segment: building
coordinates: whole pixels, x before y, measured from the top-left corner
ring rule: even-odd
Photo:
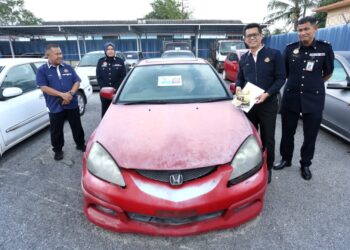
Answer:
[[[325,26],[327,27],[350,23],[350,0],[345,0],[324,6],[318,8],[313,10],[315,12],[326,12],[327,14],[326,24]]]

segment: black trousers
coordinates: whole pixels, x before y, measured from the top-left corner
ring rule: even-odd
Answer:
[[[301,166],[311,166],[315,150],[315,145],[318,133],[322,119],[322,112],[316,112],[314,113],[306,113],[302,114],[303,126],[303,134],[304,138],[302,146],[300,150],[300,154],[301,158],[300,162]],[[280,153],[283,159],[287,161],[292,161],[293,154],[294,148],[294,137],[300,116],[300,112],[294,112],[286,110],[282,110],[281,116],[282,118],[282,135],[280,147]]]
[[[74,109],[67,109],[61,112],[57,113],[49,113],[50,121],[50,125],[51,143],[53,147],[53,151],[56,152],[62,151],[64,144],[64,123],[67,119],[71,128],[74,140],[77,146],[81,146],[85,144],[84,133],[81,122],[79,110],[78,108]]]
[[[101,117],[102,119],[105,113],[109,107],[111,103],[112,100],[108,99],[106,99],[100,96],[101,104]]]
[[[277,114],[278,108],[278,104],[276,96],[272,96],[262,103],[254,105],[253,107],[246,115],[251,122],[260,133],[261,138],[264,150],[267,149],[267,165],[268,169],[272,169],[275,157],[275,131]]]

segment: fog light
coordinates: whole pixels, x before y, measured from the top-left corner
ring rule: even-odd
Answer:
[[[98,210],[107,214],[109,214],[114,216],[118,213],[117,212],[111,209],[104,207],[100,205],[95,205],[94,207]]]

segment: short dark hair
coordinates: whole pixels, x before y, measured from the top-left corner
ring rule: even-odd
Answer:
[[[59,48],[61,47],[57,44],[48,44],[46,47],[45,52],[46,52],[52,48]]]
[[[262,33],[262,29],[260,25],[257,23],[250,23],[246,25],[243,30],[243,35],[245,35],[246,30],[249,29],[253,28],[257,28],[259,33],[261,34]]]
[[[298,20],[298,25],[304,24],[309,22],[312,25],[316,25],[317,23],[317,19],[315,17],[311,16],[306,16]]]

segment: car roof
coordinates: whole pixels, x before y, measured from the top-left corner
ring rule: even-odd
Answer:
[[[44,62],[47,62],[47,59],[41,58],[4,58],[0,59],[0,66],[9,66],[21,64],[26,63]]]
[[[350,51],[334,51],[334,53],[342,56],[346,58],[350,58]]]
[[[180,64],[208,64],[206,60],[199,58],[154,58],[150,59],[141,60],[137,66],[155,65]]]

